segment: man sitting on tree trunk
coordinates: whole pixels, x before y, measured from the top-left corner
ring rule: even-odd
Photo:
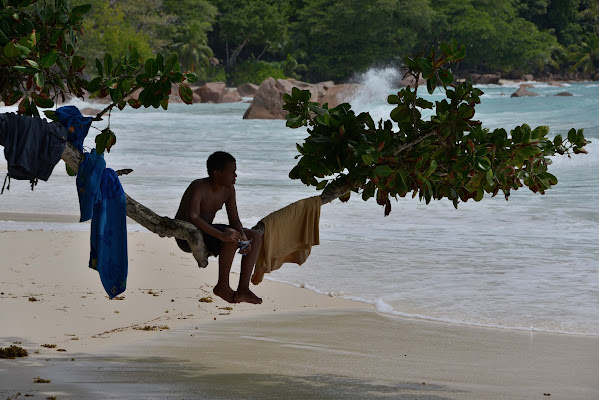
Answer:
[[[231,303],[244,302],[262,304],[262,299],[256,296],[249,288],[250,278],[261,246],[262,238],[259,232],[249,229],[244,229],[239,219],[234,185],[236,177],[236,159],[228,153],[220,151],[212,154],[207,161],[208,177],[193,181],[185,191],[175,218],[190,222],[203,231],[205,244],[211,254],[219,257],[219,279],[213,290],[214,294]],[[229,275],[234,255],[238,249],[242,255],[241,270],[237,291],[233,291],[229,283]],[[221,209],[225,205],[230,225],[212,223],[217,212]],[[192,252],[186,240],[177,239],[177,243],[183,251]]]

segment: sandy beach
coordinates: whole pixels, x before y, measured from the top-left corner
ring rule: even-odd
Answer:
[[[359,399],[382,398],[405,399],[596,399],[599,392],[599,337],[473,327],[402,318],[377,313],[370,305],[318,294],[305,289],[266,280],[252,289],[265,300],[262,305],[229,304],[211,295],[218,268],[213,260],[207,269],[199,269],[190,255],[181,252],[173,240],[142,232],[129,233],[129,285],[121,299],[110,300],[104,292],[97,272],[87,268],[90,235],[86,232],[0,231],[0,348],[16,343],[27,350],[30,356],[12,360],[0,359],[0,398],[109,399]],[[33,383],[37,376],[51,382]]]

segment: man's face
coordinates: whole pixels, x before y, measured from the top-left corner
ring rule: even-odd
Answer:
[[[230,188],[233,187],[236,181],[237,174],[236,173],[236,162],[231,162],[227,163],[224,169],[220,171],[216,171],[219,177],[219,183],[226,187]]]

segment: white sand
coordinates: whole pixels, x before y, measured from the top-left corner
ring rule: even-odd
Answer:
[[[229,304],[215,297],[211,304],[199,300],[210,295],[218,271],[214,262],[206,269],[198,269],[190,255],[180,252],[173,239],[163,239],[148,233],[129,233],[129,279],[123,300],[108,300],[96,271],[87,268],[90,236],[85,232],[0,232],[0,348],[19,342],[31,356],[15,360],[0,360],[0,398],[14,397],[18,393],[61,398],[147,398],[200,398],[393,398],[420,399],[596,399],[599,392],[599,338],[480,328],[397,318],[378,314],[368,305],[322,295],[288,285],[265,281],[252,289],[265,300],[262,305]],[[123,381],[122,371],[136,371],[131,381]],[[33,384],[35,376],[53,380],[49,384]],[[145,327],[156,327],[154,331],[138,330]],[[41,344],[57,345],[48,349]]]

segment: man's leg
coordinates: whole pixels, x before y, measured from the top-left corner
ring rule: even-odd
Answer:
[[[254,268],[262,243],[262,235],[255,231],[250,229],[245,229],[246,236],[251,240],[251,248],[250,252],[242,257],[241,266],[241,270],[238,288],[234,297],[235,302],[246,302],[256,304],[262,304],[262,299],[255,295],[249,288],[249,284],[252,272]]]
[[[212,292],[230,303],[235,303],[234,299],[235,293],[230,286],[229,277],[231,267],[237,248],[238,248],[237,243],[227,242],[223,242],[218,258],[219,264],[219,274],[218,281]]]

